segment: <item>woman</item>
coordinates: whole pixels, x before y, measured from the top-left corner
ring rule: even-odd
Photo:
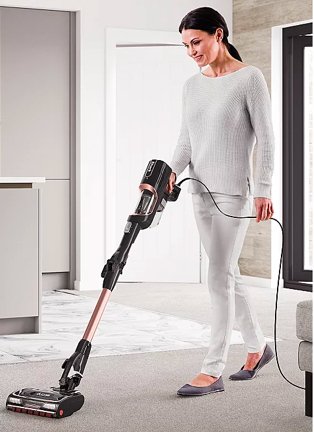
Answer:
[[[272,127],[270,99],[266,83],[262,73],[257,67],[243,63],[239,53],[228,41],[229,32],[224,18],[212,8],[202,7],[189,12],[183,19],[179,28],[187,53],[198,65],[200,73],[194,75],[185,82],[183,90],[183,105],[181,133],[170,164],[173,170],[168,185],[170,192],[177,178],[189,164],[190,176],[202,181],[211,192],[219,208],[225,213],[237,216],[247,216],[252,214],[253,200],[255,205],[257,222],[268,220],[274,213],[271,197],[271,181],[273,170],[274,136]],[[235,280],[240,275],[238,261],[250,219],[238,219],[228,218],[219,212],[205,188],[198,182],[190,181],[189,190],[192,194],[194,213],[201,240],[209,259],[208,284],[212,307],[210,347],[199,374],[176,392],[181,396],[201,395],[224,390],[222,375],[228,353],[234,320],[238,323],[248,353],[246,361],[240,371],[230,376],[231,380],[245,380],[254,378],[259,370],[274,357],[274,353],[266,342],[260,327],[247,290]],[[255,181],[254,187],[251,169],[251,160],[255,138],[257,148]]]

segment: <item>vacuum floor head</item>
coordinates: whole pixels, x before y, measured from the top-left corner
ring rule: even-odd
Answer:
[[[79,391],[74,391],[67,393],[61,393],[59,389],[55,388],[47,390],[42,390],[30,388],[26,388],[14,392],[9,395],[7,399],[6,406],[7,409],[15,412],[24,413],[45,417],[56,418],[61,418],[69,416],[80,409],[84,403],[84,397]]]

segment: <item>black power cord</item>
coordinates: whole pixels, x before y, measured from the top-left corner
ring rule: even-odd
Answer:
[[[277,365],[280,373],[285,380],[292,385],[305,391],[305,388],[297,385],[293,383],[288,379],[286,378],[281,369],[279,362],[277,350],[277,315],[278,295],[279,291],[280,273],[281,268],[282,264],[283,255],[284,239],[284,233],[282,225],[277,219],[272,217],[269,219],[276,221],[279,225],[281,229],[282,233],[282,244],[280,261],[278,275],[276,293],[275,307],[274,330],[274,339],[275,353]],[[215,205],[219,211],[223,214],[228,217],[241,219],[244,218],[254,218],[255,220],[256,216],[235,216],[229,215],[220,210],[207,186],[198,179],[190,178],[185,178],[176,185],[180,187],[185,181],[189,180],[193,180],[198,182],[202,184],[206,189],[210,195]]]

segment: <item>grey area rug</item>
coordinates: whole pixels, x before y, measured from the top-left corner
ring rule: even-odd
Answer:
[[[176,396],[176,390],[188,381],[199,372],[199,368],[206,353],[206,348],[101,357],[89,359],[80,388],[86,399],[85,403],[81,410],[70,417],[60,420],[33,417],[29,415],[10,412],[5,410],[5,401],[8,394],[14,390],[27,386],[45,388],[57,384],[61,371],[61,363],[57,361],[0,365],[0,432],[12,432],[24,430],[33,432],[82,431],[147,432],[202,432],[211,431],[250,432],[254,431],[273,432],[308,432],[312,430],[312,420],[304,416],[304,392],[287,384],[280,375],[274,360],[260,371],[256,379],[246,382],[234,382],[228,380],[228,376],[240,368],[245,357],[243,345],[232,345],[229,352],[228,363],[223,374],[225,392],[193,398],[183,398]],[[278,344],[283,369],[290,379],[299,384],[303,385],[303,375],[295,366],[295,359],[290,355],[296,351],[296,344],[289,341],[283,341]]]

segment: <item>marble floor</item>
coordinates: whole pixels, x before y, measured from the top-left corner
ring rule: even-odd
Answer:
[[[166,314],[123,305],[109,301],[92,343],[91,357],[162,351],[166,351],[199,348],[208,346],[210,327],[203,323]],[[9,363],[30,362],[57,359],[64,359],[71,355],[82,336],[96,303],[96,299],[81,295],[80,296],[54,291],[48,293],[44,293],[42,307],[43,317],[41,334],[29,334],[0,336],[0,364]],[[239,331],[233,330],[231,344],[243,344],[243,340]],[[273,341],[271,337],[267,337],[266,341]]]

